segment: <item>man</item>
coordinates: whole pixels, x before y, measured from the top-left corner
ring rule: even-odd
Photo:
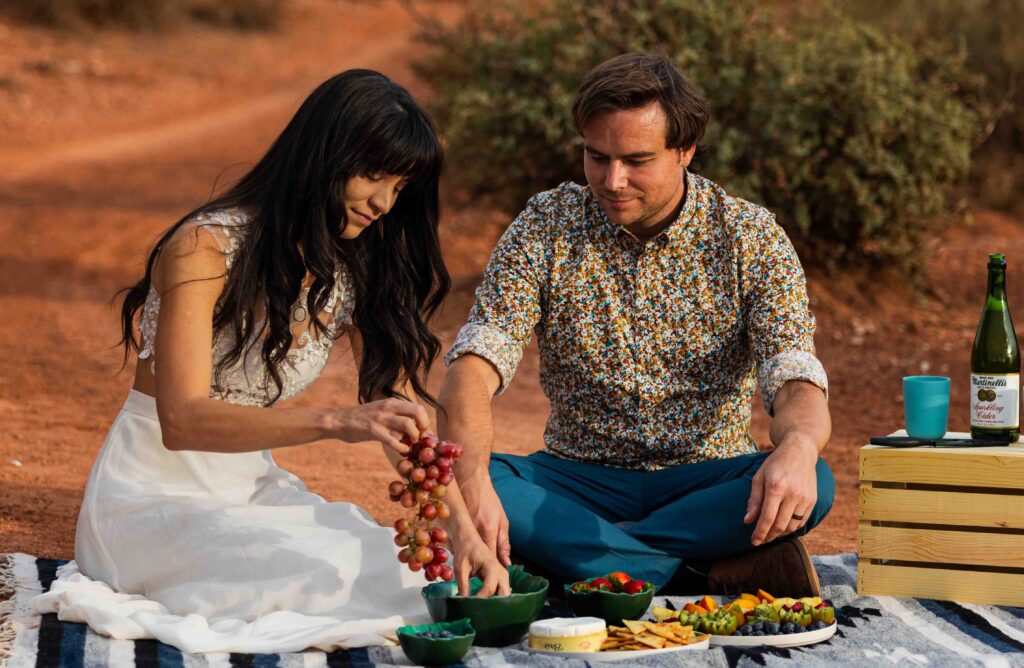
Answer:
[[[815,356],[804,274],[791,244],[768,210],[726,194],[720,186],[687,171],[708,119],[707,103],[667,57],[631,53],[603,63],[585,77],[573,107],[574,122],[583,139],[587,188],[570,182],[535,196],[502,237],[488,265],[468,322],[445,358],[450,368],[440,393],[442,434],[466,447],[456,478],[481,536],[507,565],[511,552],[567,581],[621,570],[660,586],[716,591],[759,586],[783,596],[816,595],[820,586],[799,536],[820,522],[832,506],[835,479],[819,454],[830,438],[826,372]],[[541,356],[541,384],[553,407],[545,431],[546,450],[522,457],[494,453],[490,400],[510,383],[532,329],[536,332]],[[772,452],[759,452],[749,434],[750,404],[756,380],[771,416]]]

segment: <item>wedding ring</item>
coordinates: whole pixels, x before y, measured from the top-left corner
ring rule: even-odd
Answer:
[[[792,517],[793,519],[802,520],[804,519],[804,516],[796,514],[793,514]]]

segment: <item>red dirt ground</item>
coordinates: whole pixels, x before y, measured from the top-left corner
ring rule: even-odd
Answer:
[[[421,47],[411,40],[415,25],[397,2],[293,1],[280,31],[249,35],[196,26],[170,35],[142,35],[113,31],[72,35],[25,27],[0,17],[0,311],[4,319],[0,340],[0,552],[21,551],[49,557],[71,558],[79,500],[94,456],[131,383],[131,373],[121,371],[112,294],[140,276],[144,256],[160,231],[208,196],[215,181],[239,175],[239,166],[257,158],[309,90],[330,74],[356,65],[382,70],[425,96],[407,68]],[[838,479],[837,502],[828,520],[808,539],[813,552],[824,553],[856,550],[857,451],[869,436],[901,427],[900,377],[925,372],[953,376],[952,429],[966,427],[969,352],[983,296],[985,255],[998,250],[1010,255],[1011,309],[1024,314],[1016,287],[1024,251],[1024,228],[1019,221],[981,211],[968,223],[932,239],[920,252],[928,254],[927,292],[915,290],[894,270],[811,274],[810,290],[819,325],[817,343],[830,377],[834,437],[825,454]],[[276,459],[327,498],[357,501],[383,522],[399,514],[383,490],[393,475],[376,445],[325,442],[279,451]],[[448,345],[467,314],[474,289],[504,219],[490,211],[447,210],[443,225],[446,257],[456,285],[436,328]],[[495,401],[499,451],[525,453],[538,449],[549,405],[538,388],[536,348],[532,345],[510,390]],[[347,403],[354,399],[354,367],[348,354],[338,354],[319,383],[295,401],[307,404]],[[767,419],[758,408],[753,429],[758,442],[767,443]],[[430,5],[449,19],[457,14],[457,5]]]

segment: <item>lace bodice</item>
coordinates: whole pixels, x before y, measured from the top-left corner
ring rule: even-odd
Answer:
[[[279,399],[283,400],[295,396],[315,381],[325,367],[337,333],[340,328],[351,325],[354,305],[351,276],[343,264],[335,271],[335,287],[320,318],[327,327],[327,336],[319,335],[310,326],[310,316],[306,311],[308,287],[304,287],[292,308],[293,346],[278,371],[284,384]],[[236,364],[217,373],[216,364],[235,341],[229,332],[222,332],[214,337],[212,356],[215,368],[210,390],[210,397],[241,405],[267,405],[276,394],[276,390],[261,356],[260,345],[254,346]],[[234,257],[245,232],[248,218],[241,210],[223,210],[197,216],[185,225],[204,228],[214,237],[224,255],[226,270],[230,272]],[[139,359],[153,359],[157,330],[157,321],[161,296],[151,287],[140,318],[141,346]],[[151,362],[154,373],[156,360]]]

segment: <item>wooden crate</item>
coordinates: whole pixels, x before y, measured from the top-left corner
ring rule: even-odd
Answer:
[[[860,451],[859,548],[858,592],[863,595],[892,595],[1024,607],[1024,444],[1005,447],[969,448],[891,448],[867,445]]]

